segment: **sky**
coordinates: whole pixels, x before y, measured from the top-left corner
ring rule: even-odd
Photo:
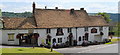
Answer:
[[[43,8],[44,10],[45,6],[47,6],[47,9],[55,9],[55,7],[58,7],[60,9],[69,9],[74,8],[76,10],[80,10],[78,9],[83,8],[89,13],[96,13],[101,12],[114,13],[118,13],[118,4],[119,0],[1,0],[0,3],[0,9],[5,12],[13,12],[18,13],[19,11],[19,13],[27,11],[27,12],[31,12],[32,10],[32,3],[35,2],[36,6],[36,8]]]

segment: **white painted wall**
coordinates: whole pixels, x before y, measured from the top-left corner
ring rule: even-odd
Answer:
[[[15,45],[19,45],[19,39],[16,38],[16,35],[19,33],[28,33],[28,30],[2,30],[2,35],[3,33],[2,38],[2,44]],[[8,41],[8,34],[10,33],[15,33],[14,37],[14,41]]]
[[[78,40],[77,44],[80,45],[81,45],[83,41],[83,37],[85,33],[84,28],[78,28],[77,31],[77,42]],[[81,41],[79,41],[79,37],[81,36]]]
[[[19,41],[20,40],[16,39],[16,35],[19,33],[28,33],[28,30],[3,30],[2,33],[3,37],[2,35],[3,39],[2,37],[2,43],[4,44],[8,44],[19,45]],[[55,38],[57,43],[58,43],[58,38],[62,38],[62,43],[65,43],[67,40],[67,38],[69,34],[67,28],[63,28],[63,31],[64,35],[60,36],[56,36],[57,31],[56,27],[55,29],[51,29],[51,33],[49,35],[53,38],[51,39]],[[44,43],[46,43],[47,33],[46,34],[46,29],[34,29],[34,33],[39,33],[40,37],[38,39],[38,43],[39,47],[40,45],[44,39]],[[94,41],[96,38],[95,39],[94,35],[100,34],[99,27],[89,27],[88,29],[89,37],[89,41]],[[83,41],[83,37],[86,32],[85,33],[84,28],[77,28],[77,42],[78,40],[77,44],[80,45],[81,45]],[[103,27],[103,31],[104,35],[102,36],[102,40],[106,38],[108,38],[108,27]],[[8,41],[8,33],[15,33],[15,38],[14,36],[15,41],[10,42],[12,41]],[[72,28],[73,38],[73,40],[76,40],[76,28]],[[98,32],[96,33],[91,33],[91,30],[92,28],[96,28]],[[81,41],[79,41],[79,37],[81,36]],[[0,31],[1,33],[1,29]],[[52,41],[53,43],[53,40]]]

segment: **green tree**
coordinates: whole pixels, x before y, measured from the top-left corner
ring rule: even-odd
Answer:
[[[110,15],[105,12],[100,12],[95,15],[100,15],[104,18],[107,23],[108,23],[113,20],[111,18],[110,20]]]

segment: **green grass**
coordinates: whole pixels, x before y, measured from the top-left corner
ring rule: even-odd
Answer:
[[[36,55],[36,54],[42,54],[42,55],[62,55],[61,53],[57,52],[57,51],[49,52],[52,50],[46,48],[37,48],[36,46],[35,48],[2,48],[2,52],[3,54],[2,55],[7,55],[6,53],[10,53],[8,55],[15,55],[11,53],[17,53],[15,54],[16,55],[16,54],[22,54],[22,55]],[[5,53],[5,54],[4,54]]]
[[[111,42],[107,43],[104,44],[112,44],[117,42],[120,41],[120,39],[111,39]]]

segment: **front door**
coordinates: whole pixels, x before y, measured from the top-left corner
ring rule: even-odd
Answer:
[[[72,37],[69,37],[69,44],[71,47],[72,43]]]

